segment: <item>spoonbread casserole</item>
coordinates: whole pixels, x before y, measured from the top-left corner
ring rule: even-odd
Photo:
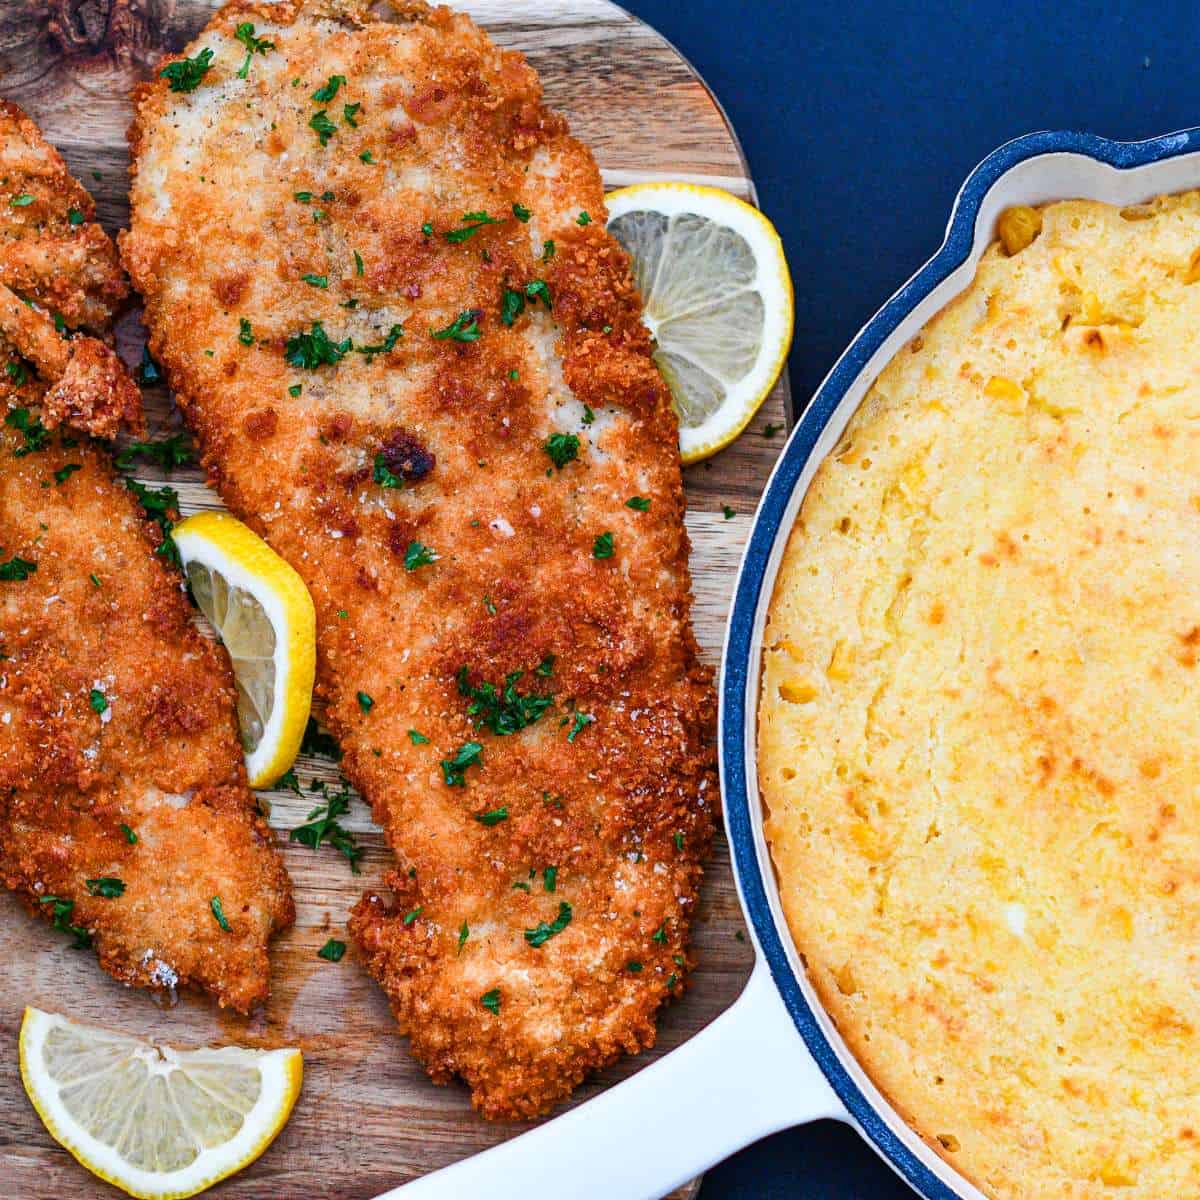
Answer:
[[[787,545],[766,625],[758,737],[760,785],[786,919],[820,997],[867,1073],[930,1145],[993,1198],[1168,1200],[1200,1196],[1200,375],[1200,192],[1121,209],[1082,200],[1008,211],[971,287],[931,321],[883,372],[813,482]]]

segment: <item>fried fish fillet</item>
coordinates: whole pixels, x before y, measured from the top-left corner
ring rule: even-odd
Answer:
[[[55,323],[106,333],[126,287],[113,244],[92,220],[93,203],[31,123],[14,106],[0,104],[0,146],[5,164],[0,211],[0,464],[0,878],[78,946],[95,945],[103,967],[124,982],[163,991],[194,983],[242,1012],[267,996],[269,935],[294,919],[289,882],[246,784],[230,669],[225,655],[194,631],[178,575],[154,552],[162,537],[114,475],[108,454],[80,433],[112,434],[120,422],[141,422],[138,392],[109,346],[90,336],[63,337]]]
[[[562,1099],[592,1070],[653,1044],[655,1011],[684,987],[688,934],[715,807],[711,676],[696,660],[675,416],[654,365],[627,259],[607,234],[600,176],[590,154],[542,104],[539,80],[520,54],[499,49],[466,17],[409,3],[391,24],[349,3],[232,4],[135,99],[132,225],[121,250],[145,304],[152,344],[202,445],[206,467],[225,500],[303,574],[318,607],[319,689],[349,777],[365,793],[399,860],[388,898],[367,894],[351,916],[352,939],[435,1081],[462,1075],[487,1117],[533,1116]]]

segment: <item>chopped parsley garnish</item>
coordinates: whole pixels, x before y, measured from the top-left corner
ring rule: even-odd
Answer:
[[[28,193],[23,193],[10,199],[10,206],[15,207],[27,207],[33,203],[34,197]]]
[[[517,203],[512,204],[512,211],[516,219],[524,223],[529,221],[532,215],[531,210]]]
[[[409,728],[408,734],[411,744],[415,746],[423,744],[428,744],[430,740],[427,736],[415,729]]]
[[[627,507],[639,512],[647,512],[651,506],[651,499],[638,496],[633,496],[625,502]]]
[[[419,906],[405,913],[403,920],[403,925],[407,927],[414,923],[423,911],[423,907]]]
[[[294,199],[301,203],[307,204],[311,202],[313,198],[313,193],[309,191],[298,191],[293,193]]]
[[[50,433],[37,417],[32,417],[27,408],[16,408],[9,411],[5,418],[5,424],[19,431],[24,437],[24,445],[13,452],[15,457],[23,457],[29,454],[43,450],[49,441]]]
[[[595,421],[595,414],[590,405],[584,403],[584,412],[582,418],[582,423],[586,426],[590,426]]]
[[[489,615],[495,616],[498,610],[496,606],[489,596],[485,595],[483,599],[484,606]]]
[[[470,932],[468,922],[464,920],[458,932],[457,953],[461,954],[463,948],[469,936]]]
[[[536,675],[549,678],[552,674],[556,660],[556,656],[552,654],[547,654],[534,670]]]
[[[346,77],[336,74],[330,76],[327,83],[313,93],[310,99],[322,103],[326,103],[333,100],[341,86],[346,83]]]
[[[302,385],[297,384],[287,387],[288,395],[294,398],[300,396],[302,389]]]
[[[255,339],[250,321],[243,317],[239,319],[239,332],[237,340],[244,346],[251,346],[255,343]]]
[[[16,387],[22,387],[28,381],[29,373],[27,368],[23,361],[9,361],[5,367],[5,374],[11,378]]]
[[[568,463],[577,458],[580,443],[577,435],[556,433],[549,436],[544,444],[544,448],[556,468],[560,470]]]
[[[543,246],[542,261],[547,262],[554,258],[556,251],[554,240],[546,240]]]
[[[291,768],[276,780],[273,786],[274,790],[289,790],[298,795],[302,795],[299,779],[294,768]]]
[[[328,285],[328,275],[319,275],[311,273],[307,273],[301,276],[302,281],[314,287],[323,289],[327,289]]]
[[[433,235],[434,230],[431,221],[427,221],[422,224],[421,229],[423,236],[427,239]]]
[[[565,901],[560,901],[557,917],[550,923],[542,922],[532,929],[525,929],[524,934],[526,942],[532,947],[536,948],[541,946],[552,937],[560,933],[570,924],[572,917],[572,906]]]
[[[342,753],[336,740],[328,733],[320,729],[315,719],[310,716],[303,737],[301,745],[301,753],[330,759],[336,762],[341,760]]]
[[[82,464],[76,463],[67,463],[53,473],[56,484],[61,485],[75,472],[82,469]]]
[[[190,93],[197,87],[210,67],[215,53],[210,49],[205,47],[195,58],[184,58],[168,64],[160,73],[160,77],[167,79],[170,91],[180,93]]]
[[[685,835],[681,832],[676,832],[673,836],[673,841],[677,851],[682,852],[684,848],[685,840]]]
[[[531,725],[541,718],[554,701],[551,695],[517,693],[515,685],[525,672],[516,671],[507,675],[501,689],[486,680],[478,686],[471,686],[469,668],[464,664],[457,673],[458,694],[471,700],[466,711],[477,727],[481,726],[500,736],[511,735]]]
[[[495,1015],[499,1015],[501,999],[500,988],[494,988],[483,994],[480,999],[481,1004]]]
[[[634,960],[630,960],[627,964],[627,969],[632,973],[639,973],[643,970],[643,965],[640,961]]]
[[[68,221],[71,226],[79,226],[85,222],[85,217],[83,212],[75,208],[68,208]]]
[[[156,441],[134,441],[127,444],[115,458],[115,466],[122,471],[131,470],[138,458],[154,463],[164,470],[169,471],[190,465],[193,460],[193,451],[183,434],[174,434]]]
[[[551,295],[547,283],[543,280],[534,280],[525,285],[525,294],[533,303],[540,299],[549,311],[552,307]]]
[[[362,162],[369,165],[373,163],[372,151],[368,149],[360,153],[359,157]]]
[[[124,894],[126,887],[125,883],[117,877],[99,877],[85,880],[85,885],[90,895],[110,899],[117,898]]]
[[[366,851],[357,845],[354,835],[342,827],[337,818],[348,812],[350,804],[350,792],[344,789],[327,798],[327,803],[315,808],[309,813],[305,823],[291,830],[289,834],[289,840],[298,842],[316,851],[326,841],[347,859],[354,873],[359,874],[358,861]]]
[[[325,147],[331,137],[337,131],[337,127],[328,117],[326,110],[322,109],[315,113],[308,123],[310,128],[317,134],[321,147]]]
[[[95,587],[99,588],[102,586],[99,577],[94,573],[89,574],[89,578]]]
[[[236,76],[241,79],[247,78],[252,59],[255,53],[262,55],[275,49],[274,43],[268,39],[255,37],[255,26],[249,22],[242,22],[237,25],[234,36],[245,47],[247,52],[244,61]]]
[[[502,807],[485,812],[473,814],[473,818],[481,824],[487,827],[491,827],[508,819],[509,813],[507,806]]]
[[[502,300],[500,318],[503,325],[511,327],[519,316],[523,313],[525,306],[525,300],[521,292],[505,286],[502,291]]]
[[[6,562],[0,562],[0,581],[26,581],[37,569],[36,561],[26,560],[18,556],[14,556]]]
[[[596,536],[593,545],[593,557],[597,559],[607,559],[612,557],[614,552],[614,543],[612,531],[607,531]]]
[[[511,886],[511,890],[521,890],[528,894],[532,891],[531,885],[525,881],[516,881]]]
[[[423,566],[430,565],[438,561],[439,556],[434,549],[418,541],[411,541],[406,549],[404,559],[405,570],[413,571]]]
[[[781,430],[785,427],[782,423],[777,424],[767,423],[762,432],[763,437],[768,439],[772,438]]]
[[[667,940],[666,927],[665,921],[652,936],[651,940],[660,944],[666,944]]]
[[[125,485],[138,499],[149,518],[158,525],[163,539],[155,549],[155,553],[173,565],[179,566],[181,561],[171,533],[174,522],[171,513],[178,513],[178,494],[174,489],[166,486],[159,489],[153,489],[133,479],[125,478]]]
[[[223,931],[230,932],[231,928],[224,912],[222,902],[219,896],[213,896],[210,902],[210,908],[213,916],[217,923]]]
[[[736,516],[736,511],[731,507],[727,505],[723,505],[722,508],[723,517],[725,520],[729,520]]]
[[[137,378],[139,383],[147,386],[156,384],[162,381],[162,372],[158,365],[151,356],[148,346],[143,346],[141,361],[137,370]]]
[[[346,943],[330,937],[317,953],[318,957],[334,963],[339,962],[343,957],[347,948]]]
[[[123,833],[128,844],[133,845],[137,845],[139,840],[137,834],[127,823],[120,823],[119,828]]]
[[[356,118],[362,106],[361,102],[350,103],[343,106],[343,119],[347,125],[353,128],[357,128],[357,122]]]
[[[480,743],[471,741],[464,744],[456,753],[452,759],[439,761],[446,786],[466,786],[465,772],[469,767],[480,764],[483,747]]]
[[[374,700],[369,694],[360,690],[357,693],[357,700],[361,710],[364,714],[369,714],[374,705]]]
[[[470,309],[462,311],[454,321],[443,329],[432,332],[432,337],[436,340],[453,340],[466,343],[478,340],[482,336],[478,324],[479,310]]]
[[[387,464],[385,453],[381,451],[375,455],[373,477],[375,482],[384,488],[399,490],[403,488],[403,479],[391,471]]]
[[[461,219],[463,223],[459,228],[445,231],[443,235],[448,242],[458,244],[466,241],[485,226],[500,224],[501,220],[491,217],[486,211],[464,213]]]
[[[574,714],[573,725],[567,737],[568,743],[573,743],[580,732],[589,725],[595,721],[595,716],[577,711]]]
[[[543,880],[544,890],[549,893],[554,893],[556,890],[556,883],[558,868],[555,866],[549,866],[543,869]]]
[[[89,691],[89,704],[93,711],[101,715],[107,711],[110,707],[109,702],[104,693],[98,689],[94,688]]]
[[[666,986],[669,991],[674,989],[677,981],[677,977],[675,973],[671,973],[667,979]]]
[[[70,918],[74,908],[74,901],[51,895],[39,897],[39,904],[52,904],[53,929],[72,935],[74,939],[71,949],[86,949],[91,946],[92,940],[87,930],[70,922]]]
[[[390,352],[395,346],[398,340],[404,336],[404,330],[402,324],[393,324],[382,342],[372,345],[356,347],[356,352],[366,355],[368,362],[373,361],[374,356]]]
[[[289,337],[285,344],[285,359],[290,366],[313,370],[324,364],[335,365],[352,349],[352,340],[348,337],[335,344],[325,332],[321,322],[313,321],[310,333],[300,332]]]
[[[355,265],[355,275],[361,277],[364,273],[364,268],[363,259],[357,250],[352,252]]]
[[[576,224],[582,227],[586,227],[592,223],[592,219],[586,211],[582,211],[576,219]]]

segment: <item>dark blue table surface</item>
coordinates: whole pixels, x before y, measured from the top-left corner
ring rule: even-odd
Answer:
[[[955,193],[966,174],[992,148],[1014,136],[1036,129],[1076,128],[1132,140],[1200,123],[1200,5],[1172,0],[1131,0],[1117,5],[1080,0],[936,3],[781,0],[737,4],[720,0],[625,0],[626,7],[659,29],[691,60],[719,97],[743,141],[764,209],[783,235],[796,290],[796,335],[789,366],[795,403],[802,406],[848,341],[891,293],[939,244]],[[700,1200],[896,1200],[911,1195],[851,1132],[832,1123],[770,1137],[709,1172]]]

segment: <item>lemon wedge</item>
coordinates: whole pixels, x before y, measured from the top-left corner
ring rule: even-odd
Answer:
[[[794,320],[792,285],[781,241],[772,223],[755,208],[718,188],[671,182],[632,185],[606,195],[609,231],[631,256],[634,275],[644,303],[644,321],[658,344],[654,357],[672,393],[680,427],[680,449],[684,463],[701,461],[729,444],[745,428],[774,386],[790,348]]]
[[[19,1036],[20,1069],[25,1090],[50,1134],[90,1171],[131,1195],[149,1200],[177,1200],[192,1196],[248,1165],[263,1153],[287,1121],[300,1091],[303,1071],[301,1052],[295,1048],[267,1051],[230,1047],[213,1050],[179,1051],[85,1025],[31,1007],[26,1009]]]
[[[191,516],[173,528],[173,536],[197,604],[215,628],[231,658],[237,689],[238,714],[250,786],[269,787],[291,767],[299,750],[310,711],[315,669],[315,611],[309,592],[297,572],[244,524],[225,513],[205,512]]]

